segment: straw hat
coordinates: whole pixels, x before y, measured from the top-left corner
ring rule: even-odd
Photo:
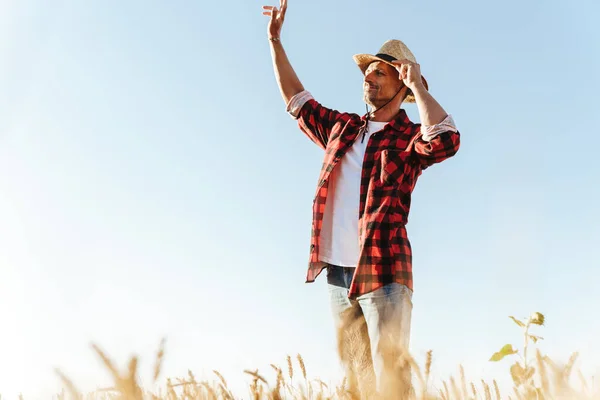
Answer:
[[[376,55],[362,54],[354,55],[353,58],[362,72],[364,74],[369,65],[373,62],[378,61],[384,62],[395,67],[392,61],[405,59],[417,64],[415,56],[403,42],[399,40],[389,40],[385,42]],[[405,100],[405,102],[414,103],[415,101],[414,97],[411,93]],[[421,77],[426,89],[428,90],[428,84],[425,78]]]

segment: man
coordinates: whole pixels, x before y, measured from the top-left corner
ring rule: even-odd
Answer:
[[[286,56],[280,37],[288,0],[281,0],[280,7],[263,6],[263,14],[271,17],[268,30],[275,75],[288,112],[297,120],[300,130],[326,152],[314,200],[311,244],[307,282],[313,282],[322,271],[326,269],[332,311],[338,327],[338,343],[357,352],[363,351],[347,341],[352,321],[363,321],[370,362],[375,381],[375,390],[386,397],[399,397],[392,391],[398,389],[398,358],[390,357],[394,350],[407,351],[409,344],[413,284],[412,275],[412,253],[406,230],[412,192],[423,170],[456,154],[460,144],[460,136],[451,118],[431,95],[413,54],[400,40],[387,41],[376,55],[360,54],[353,57],[364,76],[364,101],[372,108],[365,116],[328,109],[319,103],[305,90]],[[412,123],[401,106],[403,102],[417,103],[421,124]],[[357,354],[345,354],[341,351],[342,360],[350,373],[360,373],[362,367],[356,365]]]

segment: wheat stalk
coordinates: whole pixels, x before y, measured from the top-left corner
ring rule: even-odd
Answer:
[[[55,373],[59,376],[61,380],[66,387],[69,393],[73,398],[74,399],[78,400],[82,400],[82,396],[80,391],[78,390],[74,384],[71,379],[70,379],[63,373],[59,369],[55,369]]]
[[[478,396],[477,397],[477,392],[475,384],[472,382],[470,383],[473,395],[473,396],[476,400]]]
[[[218,397],[214,389],[208,382],[204,381],[200,383],[201,386],[205,388],[208,395],[209,400],[216,400],[219,398]]]
[[[482,384],[484,389],[485,396],[485,400],[491,400],[491,395],[490,388],[486,382],[482,380]]]
[[[569,381],[570,376],[574,365],[580,353],[576,352],[571,355],[563,371],[563,378],[565,382],[565,383]]]
[[[466,380],[465,371],[463,366],[461,363],[460,368],[460,373],[461,385],[462,395],[464,399],[467,399],[468,397],[467,381]]]
[[[499,387],[496,380],[494,378],[493,382],[494,390],[495,390],[496,398],[497,400],[501,400],[501,395]]]
[[[446,399],[450,399],[450,395],[447,383],[444,380],[443,384],[444,388],[444,396]]]
[[[550,393],[549,380],[548,382],[547,372],[544,359],[543,358],[539,349],[536,352],[536,357],[538,368],[538,374],[540,377],[542,389],[542,393],[546,394],[546,395]]]
[[[301,371],[304,379],[306,380],[307,378],[307,376],[305,364],[301,355],[299,354],[297,354],[297,359],[300,366]]]
[[[99,356],[101,359],[103,363],[108,369],[112,375],[114,380],[117,382],[121,382],[121,377],[117,369],[109,358],[96,344],[91,344],[92,347]]]
[[[153,378],[153,382],[156,383],[160,375],[165,352],[164,351],[166,340],[167,339],[163,338],[160,343],[155,362]]]
[[[293,381],[294,371],[292,363],[291,358],[288,354],[287,358],[288,372],[288,374],[291,381],[292,379]]]
[[[452,394],[452,395],[455,399],[459,399],[461,398],[459,390],[454,377],[452,375],[450,378],[450,387]]]

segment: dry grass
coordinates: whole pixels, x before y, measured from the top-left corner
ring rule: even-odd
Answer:
[[[577,384],[572,377],[578,354],[574,353],[565,365],[560,365],[538,351],[536,355],[536,375],[531,384],[515,386],[510,393],[502,393],[496,381],[490,383],[483,381],[476,384],[465,376],[464,368],[460,365],[458,381],[452,376],[438,387],[434,387],[429,380],[433,355],[430,350],[426,355],[423,370],[410,355],[403,353],[398,356],[396,372],[403,374],[401,368],[409,368],[412,376],[410,388],[397,387],[384,398],[413,400],[452,399],[468,400],[475,399],[517,399],[521,400],[546,399],[600,399],[600,393],[590,393],[590,385],[579,370],[577,374]],[[62,371],[56,371],[65,388],[58,399],[169,400],[215,400],[219,399],[230,400],[236,399],[227,385],[227,380],[217,371],[213,371],[216,379],[212,382],[197,380],[190,370],[186,378],[166,379],[165,385],[155,390],[141,388],[137,375],[138,365],[136,356],[132,358],[124,371],[120,371],[106,354],[97,346],[92,346],[100,360],[112,376],[114,383],[112,387],[85,394],[80,393],[75,384]],[[339,386],[331,388],[319,379],[309,379],[306,366],[301,356],[297,354],[296,359],[301,374],[294,383],[295,371],[292,357],[287,357],[287,377],[279,366],[272,364],[277,378],[271,383],[257,370],[245,370],[245,374],[251,378],[247,394],[240,398],[259,400],[325,400],[381,399],[374,395],[370,383],[371,377],[356,367],[363,364],[365,359],[352,359],[347,375]],[[153,377],[153,386],[157,388],[165,353],[163,339],[157,353]],[[400,379],[395,382],[406,382]]]
[[[543,326],[545,317],[540,313],[534,313],[526,322],[510,317],[522,330],[525,338],[524,357],[507,369],[507,376],[511,376],[515,385],[502,391],[496,380],[475,382],[468,379],[461,364],[458,370],[458,378],[451,376],[439,385],[431,383],[431,369],[433,362],[433,351],[426,352],[423,369],[408,352],[392,344],[398,341],[382,334],[385,374],[380,391],[375,390],[375,380],[371,365],[371,352],[365,319],[348,312],[342,319],[338,334],[337,350],[341,361],[345,368],[345,376],[339,385],[331,387],[318,379],[310,379],[304,360],[299,353],[295,359],[287,355],[285,369],[271,363],[277,377],[271,383],[259,370],[246,370],[242,372],[251,379],[246,394],[239,398],[258,400],[360,400],[364,399],[387,400],[479,400],[506,399],[529,400],[554,399],[566,400],[585,399],[600,399],[600,395],[576,367],[578,353],[573,353],[566,363],[561,364],[536,350],[531,360],[526,356],[531,344],[543,338],[529,334],[533,325]],[[74,382],[60,370],[55,371],[64,387],[57,399],[98,400],[236,400],[223,374],[213,370],[215,379],[211,382],[207,380],[199,381],[190,370],[185,378],[168,378],[161,385],[162,366],[165,356],[165,342],[163,338],[156,354],[150,388],[142,388],[138,376],[138,357],[132,357],[124,370],[120,370],[105,352],[96,345],[91,347],[112,377],[113,386],[85,394],[81,393]],[[506,345],[489,360],[497,361],[519,353],[510,345]]]

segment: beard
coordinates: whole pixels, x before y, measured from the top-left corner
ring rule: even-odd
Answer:
[[[376,109],[385,104],[385,103],[391,99],[382,98],[380,95],[380,88],[378,87],[371,90],[364,88],[363,97],[364,102],[375,109]]]
[[[403,87],[399,88],[395,93],[392,93],[386,96],[381,93],[381,86],[371,86],[371,91],[368,87],[364,88],[363,95],[363,101],[368,105],[372,107],[374,111],[386,105],[396,97]]]

